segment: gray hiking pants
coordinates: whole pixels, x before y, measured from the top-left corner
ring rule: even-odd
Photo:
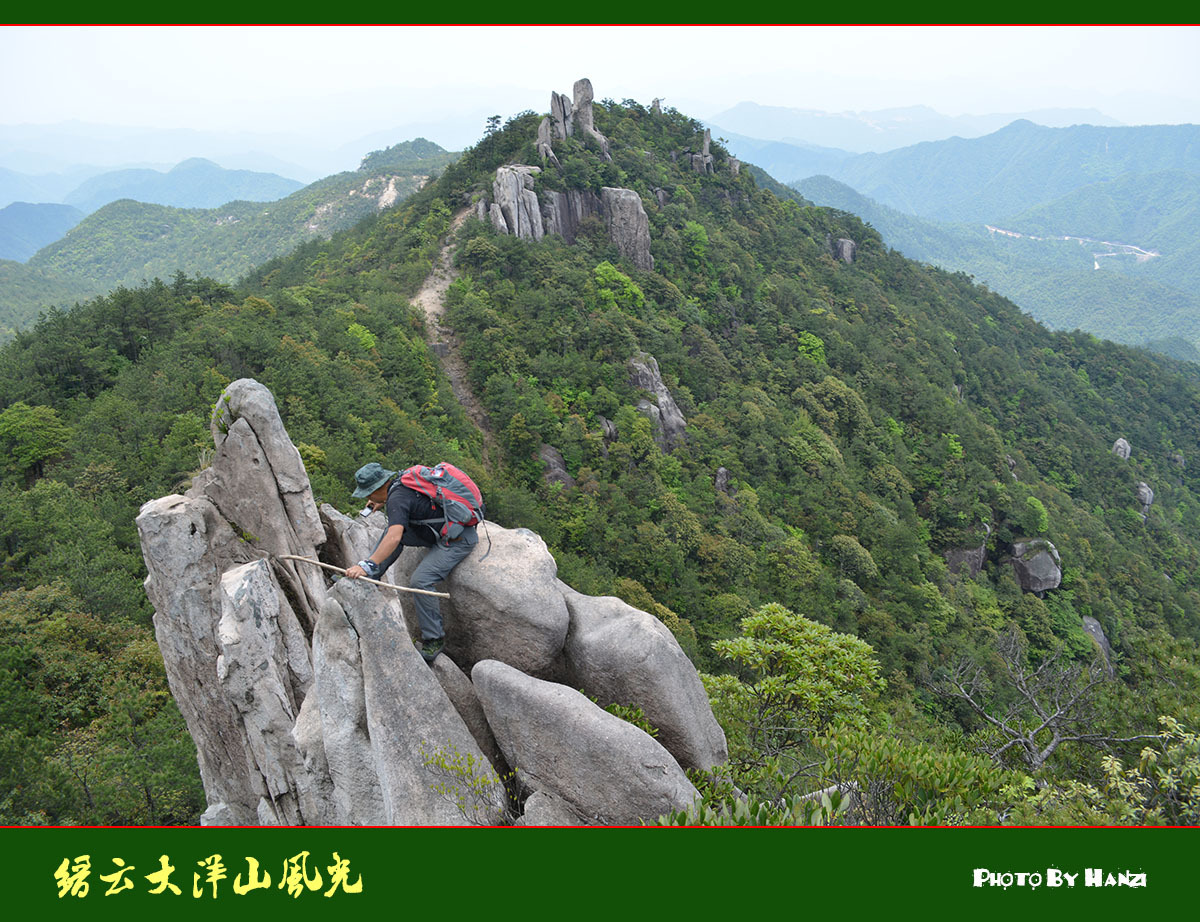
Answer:
[[[477,527],[467,527],[460,538],[446,546],[436,545],[429,550],[411,576],[411,586],[418,589],[434,590],[437,583],[445,579],[454,567],[471,553],[478,541]],[[438,598],[414,593],[413,597],[423,642],[444,637],[444,628]]]

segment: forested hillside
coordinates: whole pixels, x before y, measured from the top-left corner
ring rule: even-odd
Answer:
[[[104,206],[87,217],[62,238],[40,249],[24,267],[9,270],[13,284],[0,290],[0,324],[13,328],[28,324],[49,304],[62,306],[124,286],[137,286],[156,277],[169,278],[177,271],[231,282],[266,260],[289,252],[302,242],[325,237],[350,226],[376,210],[402,201],[456,156],[423,138],[368,154],[358,169],[323,178],[277,201],[230,201],[216,208],[180,208],[125,199]]]
[[[557,166],[538,155],[538,114],[523,113],[483,139],[407,202],[262,266],[234,286],[185,276],[116,291],[68,312],[55,311],[0,351],[0,696],[0,821],[12,822],[190,823],[203,808],[194,760],[154,649],[133,520],[140,503],[186,486],[210,455],[209,411],[226,383],[250,375],[272,389],[320,500],[349,511],[353,470],[370,459],[398,466],[445,458],[476,477],[499,524],[535,529],[550,545],[562,579],[583,593],[616,595],[662,619],[701,669],[731,746],[728,780],[773,811],[785,796],[832,784],[865,792],[857,823],[1195,823],[1200,623],[1200,390],[1183,365],[1083,335],[1051,332],[972,279],[909,261],[853,216],[776,196],[714,144],[706,166],[699,123],[626,100],[595,105],[595,126],[610,146],[583,134],[553,141]],[[513,162],[545,167],[530,183],[536,196],[633,189],[648,215],[651,269],[624,258],[604,220],[584,216],[573,241],[510,237],[474,215],[497,197],[496,168]],[[489,424],[477,430],[456,399],[413,298],[455,222],[446,323]],[[665,438],[629,363],[652,354],[687,426],[681,439]],[[1058,579],[1023,587],[1012,559],[1025,552],[1057,556]],[[707,811],[685,820],[727,821],[727,788],[709,778]],[[561,453],[568,478],[546,478],[545,445]],[[1072,703],[1041,723],[1052,701]]]
[[[1200,173],[1136,176],[1090,185],[1028,211],[995,230],[982,223],[952,223],[923,218],[888,207],[827,176],[815,176],[794,184],[799,192],[815,202],[855,214],[878,230],[886,243],[908,256],[949,270],[965,272],[1009,298],[1052,329],[1082,329],[1125,344],[1145,345],[1178,358],[1195,360],[1200,339],[1200,286],[1194,278],[1193,252],[1200,244],[1200,225],[1194,212]],[[1151,258],[1139,250],[1154,248]],[[1083,230],[1094,237],[1081,240]]]

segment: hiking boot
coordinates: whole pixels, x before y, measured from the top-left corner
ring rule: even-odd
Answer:
[[[427,640],[418,645],[418,650],[426,663],[431,663],[442,651],[444,644],[444,637]]]

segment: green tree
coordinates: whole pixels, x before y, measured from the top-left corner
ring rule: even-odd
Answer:
[[[741,636],[713,643],[714,651],[738,673],[702,676],[716,715],[725,730],[730,748],[730,758],[738,784],[773,785],[784,792],[813,765],[804,758],[814,736],[836,726],[865,727],[868,704],[884,687],[871,646],[853,636],[841,634],[772,602],[741,621]]]
[[[44,467],[47,462],[62,456],[70,439],[70,428],[63,423],[54,409],[46,406],[30,406],[23,402],[16,402],[0,413],[0,459],[4,464],[3,473],[6,478],[19,479],[28,487],[44,474]]]

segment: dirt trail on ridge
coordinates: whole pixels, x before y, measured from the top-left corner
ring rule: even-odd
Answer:
[[[449,231],[443,243],[435,266],[411,302],[425,313],[427,342],[440,357],[455,396],[483,437],[484,462],[488,463],[494,441],[490,422],[481,404],[472,391],[456,333],[445,322],[445,297],[449,287],[458,276],[451,263],[452,238],[472,210],[465,208],[453,216]]]

